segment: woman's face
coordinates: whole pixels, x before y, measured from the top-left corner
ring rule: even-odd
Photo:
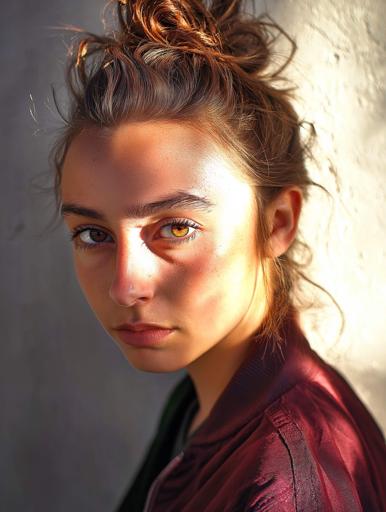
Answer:
[[[264,301],[256,249],[256,214],[253,190],[227,155],[205,134],[180,122],[127,123],[111,130],[89,128],[80,133],[71,144],[64,163],[61,188],[64,219],[69,229],[74,232],[73,249],[75,268],[80,285],[92,309],[106,331],[116,342],[128,360],[138,369],[157,372],[172,371],[187,367],[205,354],[237,344],[257,328]],[[172,331],[146,331],[134,333],[117,329],[120,325],[135,323],[157,324]]]

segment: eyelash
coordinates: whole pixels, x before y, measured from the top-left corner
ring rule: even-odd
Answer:
[[[167,226],[180,226],[195,228],[195,231],[189,235],[181,239],[174,239],[166,237],[159,237],[156,239],[167,240],[174,244],[178,244],[191,241],[197,236],[199,225],[188,219],[179,219],[171,219],[160,227],[159,230],[160,230]],[[90,244],[84,242],[77,239],[80,234],[86,231],[90,231],[94,230],[97,231],[106,232],[102,229],[91,225],[82,225],[73,229],[70,234],[70,241],[75,242],[75,248],[84,250],[95,249],[106,242],[97,242]]]

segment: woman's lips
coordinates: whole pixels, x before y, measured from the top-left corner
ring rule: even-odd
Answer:
[[[122,328],[116,329],[117,337],[124,343],[136,347],[149,347],[156,346],[161,343],[164,338],[174,331],[174,329],[151,327],[150,326],[146,328],[141,327],[141,328],[137,330]]]

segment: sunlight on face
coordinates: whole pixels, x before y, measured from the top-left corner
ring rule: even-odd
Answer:
[[[74,263],[80,285],[92,309],[106,331],[116,342],[126,357],[136,368],[153,372],[173,371],[186,367],[208,352],[237,343],[253,332],[258,324],[258,313],[265,305],[258,270],[259,266],[256,254],[256,217],[254,192],[228,157],[209,137],[189,126],[172,122],[127,123],[111,130],[89,128],[77,136],[71,145],[65,159],[61,189],[64,218],[68,227],[74,234],[73,244]],[[136,322],[153,323],[174,330],[151,346],[129,344],[117,328],[119,324]]]

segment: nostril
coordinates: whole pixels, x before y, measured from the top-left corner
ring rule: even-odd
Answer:
[[[140,287],[136,287],[133,283],[120,283],[116,281],[112,283],[109,292],[109,296],[116,304],[120,306],[129,307],[134,305],[140,302],[140,303],[148,301],[152,295],[152,291],[149,285],[142,284]]]
[[[138,303],[145,302],[148,300],[146,297],[139,297],[135,299],[134,298],[131,302],[127,301],[123,302],[115,301],[118,306],[125,307],[132,307],[136,304]]]

